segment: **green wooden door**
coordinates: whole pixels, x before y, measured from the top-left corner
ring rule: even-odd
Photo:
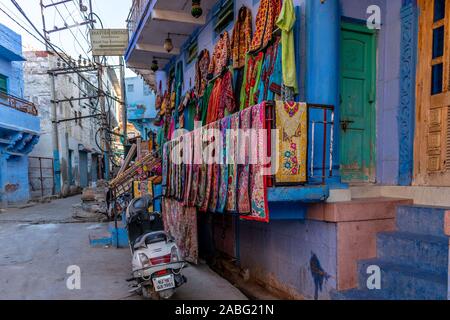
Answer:
[[[341,35],[341,90],[340,99],[341,121],[340,125],[341,135],[341,163],[342,179],[347,182],[375,182],[375,111],[376,83],[375,69],[376,63],[375,34],[365,26],[343,23]]]

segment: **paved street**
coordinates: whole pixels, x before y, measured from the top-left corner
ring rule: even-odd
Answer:
[[[130,267],[130,253],[128,249],[101,248],[90,248],[88,235],[102,228],[106,230],[106,224],[78,223],[71,219],[71,206],[81,201],[78,196],[22,209],[12,209],[0,214],[0,241],[2,245],[0,252],[0,299],[142,299],[128,292],[128,283],[124,280],[129,277]],[[185,272],[189,282],[178,290],[174,299],[208,299],[213,300],[236,299],[247,299],[242,293],[225,280],[213,272],[206,265],[188,267]],[[81,290],[68,290],[66,286],[67,266],[76,265],[81,268]]]

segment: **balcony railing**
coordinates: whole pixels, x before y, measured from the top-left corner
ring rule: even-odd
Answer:
[[[5,93],[0,91],[0,106],[4,106],[15,109],[22,112],[27,113],[31,115],[35,116],[39,115],[36,107],[33,103],[23,99]]]
[[[127,28],[129,32],[130,38],[131,39],[138,26],[143,14],[147,7],[147,5],[150,0],[133,0],[132,7],[131,7],[129,15],[127,19]]]

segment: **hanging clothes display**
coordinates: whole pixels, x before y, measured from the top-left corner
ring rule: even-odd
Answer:
[[[275,72],[279,72],[280,79],[278,81],[281,88],[281,64],[277,71],[277,62],[281,63],[281,59],[279,59],[279,48],[280,38],[276,37],[273,44],[268,47],[265,55],[261,73],[261,78],[258,91],[259,95],[257,101],[258,104],[265,101],[274,100],[274,95],[270,93],[270,89],[271,81],[275,80],[275,76],[273,76]],[[271,98],[270,100],[269,95]]]
[[[179,249],[182,259],[194,264],[198,264],[198,242],[197,219],[197,212],[195,207],[183,207],[181,203],[172,199],[164,198],[162,203],[163,209],[163,219],[165,231],[173,237]]]
[[[238,155],[239,159],[238,170],[237,205],[239,214],[249,214],[251,210],[250,203],[249,185],[250,165],[250,154],[252,146],[251,141],[252,136],[251,127],[251,120],[252,108],[248,108],[240,112],[240,129],[238,137]]]
[[[237,179],[238,179],[237,152],[238,148],[237,131],[239,128],[239,113],[236,113],[230,116],[230,130],[233,130],[229,134],[229,142],[227,150],[229,154],[228,185],[227,195],[226,210],[231,213],[237,213]]]
[[[192,131],[183,137],[185,138],[183,146],[183,161],[185,169],[185,182],[183,194],[182,198],[182,202],[184,206],[189,206],[190,200],[189,202],[192,187],[193,169],[193,163],[194,159],[193,157],[194,151],[193,146],[194,148],[194,132]]]
[[[279,13],[281,8],[281,0],[261,0],[259,8],[257,14],[255,23],[256,25],[255,33],[253,37],[252,42],[250,49],[251,52],[263,49],[267,46],[269,42],[272,38],[272,34],[274,30],[274,26]]]
[[[202,158],[201,162],[198,169],[198,190],[197,195],[195,201],[195,206],[199,208],[202,207],[204,202],[205,202],[206,192],[208,165],[203,158],[203,152],[208,144],[207,139],[207,127],[203,127],[199,130],[200,132],[200,138],[199,142],[201,146]]]
[[[169,143],[166,143],[162,145],[163,152],[162,150],[162,195],[164,196],[168,196],[169,194],[167,189],[168,185],[168,180],[170,160]]]
[[[255,131],[256,138],[258,142],[255,148],[255,159],[258,159],[255,164],[251,164],[250,169],[250,179],[251,201],[251,215],[242,215],[241,218],[247,220],[251,220],[263,222],[269,222],[269,214],[267,192],[267,178],[265,174],[265,165],[263,161],[267,156],[267,134],[264,133],[263,129],[266,129],[266,105],[265,103],[252,107],[252,127]]]
[[[233,82],[232,75],[231,71],[226,71],[223,76],[216,79],[210,96],[207,113],[206,124],[209,124],[221,119],[225,116],[225,111],[232,113],[235,109],[235,101],[233,89]]]
[[[210,76],[214,77],[219,76],[222,72],[228,65],[231,56],[230,41],[228,32],[225,32],[221,34],[219,39],[215,47],[214,52],[211,59],[208,72]]]
[[[236,23],[235,23],[232,35],[231,46],[233,65],[233,69],[240,69],[244,67],[246,59],[246,55],[250,48],[252,36],[252,13],[250,9],[244,6],[242,6],[239,11]]]
[[[294,35],[294,27],[296,19],[294,6],[293,4],[293,0],[284,0],[281,12],[276,23],[278,27],[282,30],[281,43],[282,41],[282,58],[283,80],[285,86],[293,88],[295,94],[299,93],[298,92],[298,86],[296,74],[296,61]]]
[[[203,96],[199,101],[197,116],[197,121],[201,121],[203,126],[207,124],[208,107],[213,90],[215,85],[215,81],[210,81],[207,86]]]
[[[219,115],[219,111],[220,103],[222,92],[222,78],[217,78],[215,81],[214,86],[211,93],[207,107],[207,111],[206,122],[207,125],[212,123],[218,119]]]
[[[197,196],[199,191],[201,163],[202,150],[201,147],[202,129],[198,128],[193,131],[193,152],[192,159],[193,157],[192,172],[192,178],[191,187],[188,206],[193,207],[191,206],[196,206]]]
[[[220,121],[216,121],[212,126],[214,133],[212,137],[212,143],[214,143],[214,149],[212,152],[211,159],[213,160],[210,166],[212,166],[211,189],[208,210],[211,214],[212,213],[216,212],[218,200],[219,193],[220,173],[220,168],[221,150],[223,147],[220,143],[220,135],[216,135],[216,133],[220,133]]]
[[[260,52],[254,57],[248,53],[247,60],[245,69],[244,73],[245,73],[241,92],[240,101],[241,102],[240,109],[241,110],[253,105],[258,101],[259,94],[258,92],[261,75],[262,66],[264,58],[264,52]]]
[[[210,62],[210,55],[209,50],[205,49],[201,51],[201,52],[196,63],[195,87],[195,93],[199,99],[200,98],[204,96],[203,95],[207,85],[207,79]]]
[[[221,122],[220,126],[221,130],[221,137],[223,142],[223,146],[221,149],[221,156],[222,162],[220,166],[220,170],[219,177],[220,175],[219,184],[218,202],[216,211],[219,213],[224,213],[227,202],[228,180],[228,171],[229,167],[228,162],[228,148],[230,142],[229,137],[227,134],[227,130],[230,129],[230,117],[226,117],[219,122]]]
[[[277,101],[276,106],[276,126],[280,131],[278,144],[279,148],[278,171],[275,176],[275,182],[278,184],[297,184],[307,182],[307,137],[308,133],[307,114],[307,106],[305,103],[287,102]]]
[[[206,173],[205,171],[206,176],[204,196],[203,201],[199,207],[199,212],[207,212],[209,207],[209,201],[211,196],[211,192],[213,187],[213,180],[215,180],[213,174],[215,173],[213,164],[212,163],[215,155],[214,150],[211,145],[214,143],[213,132],[214,127],[212,126],[215,124],[211,124],[206,127],[206,131],[204,137],[206,138],[203,150],[207,151],[206,158]]]

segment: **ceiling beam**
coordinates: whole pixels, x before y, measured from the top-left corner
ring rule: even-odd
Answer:
[[[204,15],[198,19],[193,17],[192,15],[182,11],[172,11],[168,10],[154,9],[151,16],[153,20],[167,21],[174,22],[178,22],[191,24],[198,25],[203,25],[206,23],[206,19],[205,15]]]
[[[139,51],[143,51],[160,54],[179,55],[181,51],[180,50],[179,48],[175,48],[169,53],[165,50],[163,46],[154,45],[146,44],[137,44],[136,46],[136,50]]]

